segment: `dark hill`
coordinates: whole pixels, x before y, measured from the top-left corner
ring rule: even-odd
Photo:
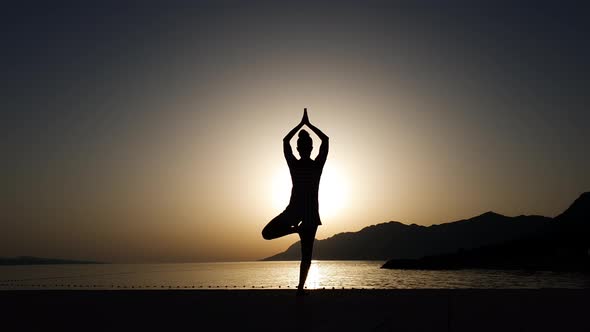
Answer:
[[[487,212],[481,215],[468,219],[431,226],[408,225],[394,221],[366,227],[357,232],[340,233],[324,240],[316,240],[314,247],[314,259],[333,260],[386,260],[392,258],[417,258],[428,255],[455,252],[461,248],[469,249],[491,244],[520,238],[532,233],[543,233],[552,219],[541,216],[524,216],[510,217],[491,212]],[[300,260],[300,243],[298,242],[288,248],[285,252],[269,257],[263,260]]]
[[[561,214],[554,219],[561,220],[569,220],[573,221],[582,222],[590,221],[590,192],[585,192],[573,202],[569,208]]]
[[[473,268],[549,270],[556,271],[579,271],[590,272],[590,193],[584,193],[565,211],[548,223],[545,231],[532,233],[525,237],[496,243],[467,250],[460,250],[453,253],[430,255],[416,259],[392,259],[382,266],[386,268],[429,269],[450,269]]]

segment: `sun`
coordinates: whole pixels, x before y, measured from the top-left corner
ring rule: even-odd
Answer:
[[[324,219],[336,217],[345,207],[347,202],[348,190],[345,180],[338,168],[332,165],[326,164],[320,180],[319,197],[318,196],[320,217]],[[272,204],[274,209],[281,211],[285,209],[289,203],[292,186],[290,175],[287,167],[282,167],[274,173],[272,184]]]

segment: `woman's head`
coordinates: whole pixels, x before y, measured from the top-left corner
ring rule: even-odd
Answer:
[[[301,158],[309,158],[311,154],[313,147],[313,142],[309,134],[306,130],[301,130],[298,134],[297,145],[297,149]]]

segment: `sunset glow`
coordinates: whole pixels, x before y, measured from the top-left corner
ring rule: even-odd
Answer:
[[[236,4],[198,1],[135,6],[122,3],[91,6],[75,2],[63,11],[51,2],[10,15],[16,24],[3,29],[14,35],[5,44],[8,56],[2,76],[7,87],[1,107],[10,113],[5,123],[8,146],[2,176],[7,199],[0,235],[0,256],[32,255],[117,262],[179,262],[257,260],[281,252],[300,239],[294,233],[268,242],[261,235],[262,228],[289,205],[291,179],[282,149],[282,138],[301,121],[303,109],[308,108],[310,121],[329,136],[330,148],[319,186],[319,211],[322,223],[315,236],[319,240],[392,220],[409,224],[430,225],[465,219],[490,210],[509,216],[524,215],[555,216],[590,186],[588,77],[587,16],[559,5],[526,9],[481,5],[450,6],[438,1],[426,6],[402,2],[247,2]],[[320,140],[312,135],[315,158]]]

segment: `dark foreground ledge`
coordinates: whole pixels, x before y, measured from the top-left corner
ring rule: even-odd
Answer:
[[[590,289],[492,290],[465,289],[457,290],[418,289],[414,290],[313,290],[306,297],[297,298],[292,290],[226,290],[170,291],[148,290],[98,291],[90,290],[0,291],[0,307],[2,311],[2,325],[13,330],[124,331],[160,330],[168,331],[400,331],[590,331],[588,309],[590,298]]]

